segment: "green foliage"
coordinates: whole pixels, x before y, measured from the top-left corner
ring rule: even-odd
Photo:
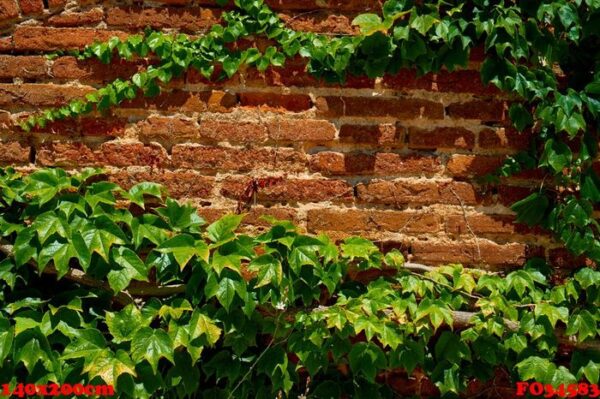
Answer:
[[[559,285],[550,286],[544,267],[535,262],[505,276],[449,265],[417,275],[397,250],[382,254],[372,242],[354,236],[337,245],[324,236],[314,237],[300,234],[290,222],[270,219],[271,227],[259,236],[248,236],[238,232],[243,216],[230,214],[206,227],[194,208],[163,196],[163,188],[142,184],[127,190],[101,180],[96,170],[70,175],[59,169],[37,171],[25,177],[7,168],[0,173],[0,217],[3,221],[0,263],[0,379],[9,383],[114,383],[119,397],[145,398],[154,397],[297,397],[308,392],[310,397],[392,397],[384,375],[397,369],[422,372],[449,398],[463,391],[471,379],[489,380],[495,367],[505,367],[512,381],[533,379],[556,386],[584,379],[596,383],[600,367],[600,353],[597,348],[600,296],[600,272],[585,267]],[[562,328],[573,342],[586,344],[566,361],[553,330]],[[358,273],[384,268],[392,272],[370,281],[352,278]],[[58,188],[52,191],[38,182],[51,182]]]

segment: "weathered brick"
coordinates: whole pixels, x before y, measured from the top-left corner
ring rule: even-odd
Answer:
[[[4,166],[28,164],[30,155],[30,147],[24,144],[15,141],[9,142],[4,141],[0,143],[0,165]]]
[[[138,109],[146,111],[151,110],[166,111],[191,114],[194,113],[206,112],[208,108],[207,102],[211,96],[211,92],[205,92],[197,93],[180,90],[174,90],[170,92],[166,91],[161,92],[158,96],[152,97],[146,97],[140,96],[133,100],[129,101],[124,101],[119,108]]]
[[[531,132],[519,132],[511,128],[497,128],[495,129],[488,129],[482,130],[479,134],[479,147],[483,149],[501,149],[522,150],[527,148],[532,137]]]
[[[383,86],[390,89],[407,91],[408,90],[427,90],[432,91],[434,83],[434,75],[430,73],[420,77],[419,78],[414,70],[406,69],[402,69],[397,74],[391,75],[385,75],[383,79]]]
[[[409,137],[408,146],[412,149],[429,149],[431,150],[440,148],[453,149],[465,149],[469,150],[473,149],[475,142],[475,137],[474,133],[466,129],[457,127],[440,127],[432,130],[413,128],[409,129]]]
[[[124,166],[141,166],[164,167],[170,166],[170,160],[167,152],[161,145],[154,143],[146,145],[140,142],[122,141],[117,140],[104,143],[100,146],[98,158],[100,162],[106,165],[123,167]]]
[[[146,141],[177,142],[188,140],[197,140],[199,137],[199,128],[197,124],[194,120],[180,117],[170,117],[152,116],[143,121],[138,124],[140,131],[140,138]]]
[[[199,130],[200,137],[204,139],[216,142],[226,141],[233,143],[259,143],[267,140],[267,128],[262,124],[258,122],[242,121],[223,121],[207,119],[200,121]]]
[[[334,125],[327,121],[323,120],[286,119],[285,119],[270,121],[267,126],[269,137],[274,140],[291,141],[308,141],[325,142],[333,140],[336,134],[336,129]]]
[[[486,101],[482,100],[475,100],[466,102],[450,104],[446,109],[449,116],[453,118],[459,118],[480,120],[484,122],[498,122],[506,120],[505,119],[506,102],[495,100],[490,100]]]
[[[577,257],[564,248],[553,248],[548,251],[548,257],[549,263],[553,266],[557,268],[564,269],[578,269],[585,266],[590,267],[596,264],[590,259],[583,256]]]
[[[103,8],[93,8],[93,9],[81,12],[65,12],[53,16],[48,19],[48,23],[53,26],[62,27],[73,27],[98,24],[103,21],[104,15]]]
[[[217,9],[199,8],[174,8],[168,7],[152,8],[130,7],[112,7],[107,8],[106,24],[110,27],[114,27],[122,29],[135,30],[150,27],[154,29],[177,29],[192,33],[196,33],[207,30],[213,25],[219,22],[221,11]]]
[[[482,200],[481,196],[473,185],[463,182],[447,182],[425,181],[421,180],[417,181],[379,181],[375,180],[367,184],[361,184],[357,185],[358,197],[359,202],[390,205],[423,204],[432,204],[439,203],[460,205],[461,202],[467,205],[473,205],[478,203]]]
[[[471,214],[465,215],[461,214],[451,215],[446,215],[444,218],[445,230],[447,234],[456,235],[488,234],[495,235],[533,234],[538,235],[544,234],[543,230],[536,228],[530,228],[525,225],[519,224],[515,222],[515,217],[511,215],[495,214],[480,214]]]
[[[257,196],[258,200],[262,202],[320,202],[324,201],[343,202],[347,202],[353,200],[353,190],[351,186],[344,181],[339,180],[299,179],[285,179],[273,185],[259,190]],[[251,180],[247,178],[232,177],[225,180],[222,185],[221,194],[227,197],[235,199],[239,199],[244,192]]]
[[[377,125],[342,125],[339,134],[339,141],[343,143],[369,144],[392,145],[402,146],[401,135],[402,128],[398,128],[393,124],[381,124]]]
[[[42,13],[44,9],[44,5],[42,0],[19,0],[19,5],[22,12],[22,13],[27,15],[30,14],[38,14]]]
[[[99,165],[97,154],[85,144],[77,142],[52,142],[44,144],[36,150],[36,163],[41,166],[54,166],[68,168],[91,166],[95,166]]]
[[[327,96],[317,98],[316,103],[318,115],[327,117],[350,116],[377,117],[392,117],[400,119],[414,119],[418,118],[439,119],[444,118],[444,108],[442,103],[433,101],[411,98],[401,97],[395,98],[387,97],[383,98],[379,97],[352,97]]]
[[[513,243],[499,244],[479,239],[478,243],[456,242],[449,242],[445,243],[426,241],[417,241],[412,244],[413,261],[434,265],[452,263],[460,263],[467,265],[487,264],[495,266],[506,267],[513,267],[523,265],[532,252],[536,252],[536,248],[528,248],[527,244],[519,243]]]
[[[172,160],[175,167],[215,171],[231,171],[244,172],[259,169],[275,170],[291,172],[300,172],[305,171],[307,162],[305,154],[288,148],[256,148],[246,149],[191,145],[175,145],[172,150]]]
[[[8,52],[13,50],[14,48],[13,40],[12,36],[9,36],[5,37],[0,37],[0,52]]]
[[[17,4],[15,0],[0,0],[0,24],[4,24],[18,17],[19,15],[19,10]]]
[[[164,185],[170,195],[175,198],[209,198],[212,196],[214,187],[214,178],[205,176],[195,171],[179,171],[157,170],[149,168],[144,168],[140,169],[135,167],[124,170],[120,170],[110,175],[110,180],[127,189],[138,183],[148,181],[155,182]]]
[[[438,91],[445,92],[470,93],[478,95],[497,95],[501,93],[499,89],[492,85],[484,85],[481,80],[480,72],[476,70],[460,70],[452,72],[442,71],[435,76],[435,85]]]
[[[506,206],[510,206],[516,202],[521,200],[538,190],[528,187],[514,186],[504,185],[500,185],[497,189],[497,198],[498,202]]]
[[[120,31],[79,28],[56,28],[32,26],[20,26],[16,28],[13,38],[15,49],[21,51],[29,50],[34,51],[49,51],[69,49],[81,49],[95,41],[105,41],[115,36],[119,37],[123,39],[127,37],[126,33]]]
[[[286,14],[280,13],[279,15],[283,22],[290,28],[297,31],[323,33],[346,34],[355,34],[359,33],[358,27],[352,25],[352,21],[356,15],[350,14],[333,14],[329,11],[316,11],[307,14],[303,13]]]
[[[127,79],[147,65],[146,63],[134,63],[118,60],[113,61],[110,65],[103,64],[98,60],[91,59],[87,60],[78,60],[73,56],[57,58],[52,65],[52,74],[55,79],[64,80],[78,80],[82,82],[111,82],[118,78]]]
[[[319,209],[309,210],[307,214],[307,228],[309,232],[316,233],[323,231],[340,231],[354,233],[358,233],[368,231],[375,231],[377,232],[386,231],[398,233],[434,233],[439,231],[440,227],[440,217],[433,212],[393,211],[363,210],[353,210],[335,209]]]
[[[401,155],[393,153],[378,153],[374,154],[356,153],[340,153],[325,151],[311,156],[311,169],[316,172],[320,172],[329,175],[357,174],[390,175],[431,175],[442,170],[442,168],[438,159],[434,157],[413,155]]]
[[[48,70],[45,57],[39,56],[20,56],[0,55],[0,79],[11,79],[15,78],[34,79],[44,77],[48,75],[47,70]]]
[[[271,93],[247,92],[249,93],[239,93],[240,104],[243,106],[248,106],[266,108],[266,110],[279,111],[285,111],[300,112],[308,110],[312,107],[312,102],[309,95],[301,94],[282,95]]]
[[[505,157],[501,156],[494,156],[464,155],[456,154],[451,157],[447,164],[447,172],[456,177],[463,177],[482,176],[494,172],[503,164]]]
[[[51,84],[21,84],[17,85],[7,84],[0,84],[0,106],[12,109],[27,106],[36,108],[43,107],[54,107],[63,105],[71,100],[82,97],[88,93],[94,91],[92,87],[74,86],[63,86]]]
[[[309,10],[322,9],[348,11],[357,11],[366,12],[370,10],[380,10],[380,3],[376,0],[267,0],[266,3],[275,10]]]
[[[81,134],[85,136],[96,136],[119,137],[124,136],[127,123],[126,119],[114,118],[91,118],[85,117],[76,122],[80,127]]]
[[[48,0],[49,7],[52,9],[62,7],[66,4],[67,0]]]

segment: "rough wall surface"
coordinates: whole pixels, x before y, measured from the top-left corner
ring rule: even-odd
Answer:
[[[326,232],[337,238],[355,234],[380,241],[383,248],[400,248],[415,261],[431,264],[454,262],[497,268],[520,266],[528,256],[545,256],[558,266],[568,268],[573,263],[544,232],[514,223],[514,216],[508,206],[540,186],[539,174],[530,173],[504,180],[497,186],[482,185],[480,177],[499,166],[505,155],[527,147],[528,137],[510,129],[506,113],[509,97],[481,84],[478,69],[483,55],[474,53],[468,69],[418,77],[409,70],[380,79],[350,78],[345,86],[322,83],[305,73],[303,60],[291,60],[282,68],[272,68],[261,74],[250,68],[223,82],[208,82],[193,70],[173,82],[159,97],[129,102],[105,116],[94,115],[75,121],[58,122],[30,133],[24,133],[13,123],[34,110],[64,104],[118,77],[127,78],[149,61],[108,65],[64,56],[49,60],[39,54],[65,49],[80,48],[94,41],[141,32],[145,27],[198,34],[219,20],[220,10],[209,0],[118,1],[114,2],[47,0],[0,0],[0,163],[28,170],[36,167],[59,166],[70,170],[93,165],[105,167],[110,179],[127,187],[146,179],[164,184],[173,196],[192,201],[201,207],[200,213],[209,221],[236,209],[238,201],[251,182],[269,183],[256,194],[246,221],[249,229],[265,228],[260,214],[295,220],[310,233]],[[380,8],[376,0],[266,0],[294,29],[349,34],[355,32],[350,22],[355,14]],[[260,41],[249,45],[264,46]]]

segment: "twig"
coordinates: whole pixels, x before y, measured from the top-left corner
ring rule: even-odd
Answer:
[[[481,251],[477,235],[474,232],[467,218],[467,216],[465,206],[463,201],[453,188],[450,186],[449,188],[451,192],[457,199],[458,200],[462,210],[463,216],[466,226],[470,233],[473,237],[474,238],[477,251],[477,257],[478,255],[477,261],[481,261]]]

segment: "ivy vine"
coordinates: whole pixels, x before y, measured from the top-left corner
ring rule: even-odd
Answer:
[[[493,390],[500,371],[506,376],[505,385],[526,379],[557,386],[586,380],[597,384],[599,377],[600,272],[587,267],[558,282],[543,261],[531,260],[524,268],[503,275],[452,265],[436,268],[406,262],[397,249],[383,254],[374,243],[359,237],[348,238],[338,245],[325,236],[303,236],[291,222],[267,219],[272,226],[260,235],[250,236],[235,232],[245,215],[228,215],[207,226],[194,207],[167,198],[161,185],[143,182],[126,191],[104,179],[97,169],[70,175],[60,169],[39,170],[25,177],[8,168],[0,172],[0,379],[13,387],[18,383],[114,384],[118,397],[289,398],[394,397],[389,381],[401,371],[427,379],[446,397],[456,397],[476,380],[488,382]]]
[[[521,99],[511,105],[509,115],[517,130],[532,130],[535,134],[529,150],[508,158],[493,180],[529,169],[540,168],[546,175],[539,190],[512,206],[520,222],[532,225],[540,225],[552,232],[572,253],[600,261],[600,226],[593,216],[593,209],[600,201],[600,179],[592,167],[598,151],[597,123],[600,111],[600,23],[600,4],[599,0],[491,1],[487,0],[455,1],[429,1],[389,0],[383,4],[382,14],[361,14],[352,21],[360,27],[361,34],[353,36],[333,36],[291,30],[260,0],[235,0],[233,9],[222,14],[223,24],[216,24],[205,34],[193,39],[183,34],[174,35],[151,31],[122,40],[113,38],[103,43],[96,43],[74,53],[79,59],[96,58],[107,64],[115,57],[126,60],[151,56],[159,61],[127,80],[117,80],[80,100],[30,117],[21,125],[26,131],[54,120],[76,117],[94,111],[101,112],[139,95],[154,96],[160,93],[161,86],[190,69],[195,69],[208,79],[221,79],[233,76],[241,67],[254,67],[263,72],[270,66],[283,66],[288,58],[299,55],[307,60],[307,71],[318,78],[343,83],[348,75],[375,77],[396,73],[402,68],[414,68],[421,74],[466,66],[470,52],[476,46],[483,46],[487,55],[481,69],[481,79]],[[274,43],[263,52],[253,47],[242,50],[232,45],[241,39],[260,37],[269,38]],[[219,5],[227,5],[229,1],[219,0]]]

